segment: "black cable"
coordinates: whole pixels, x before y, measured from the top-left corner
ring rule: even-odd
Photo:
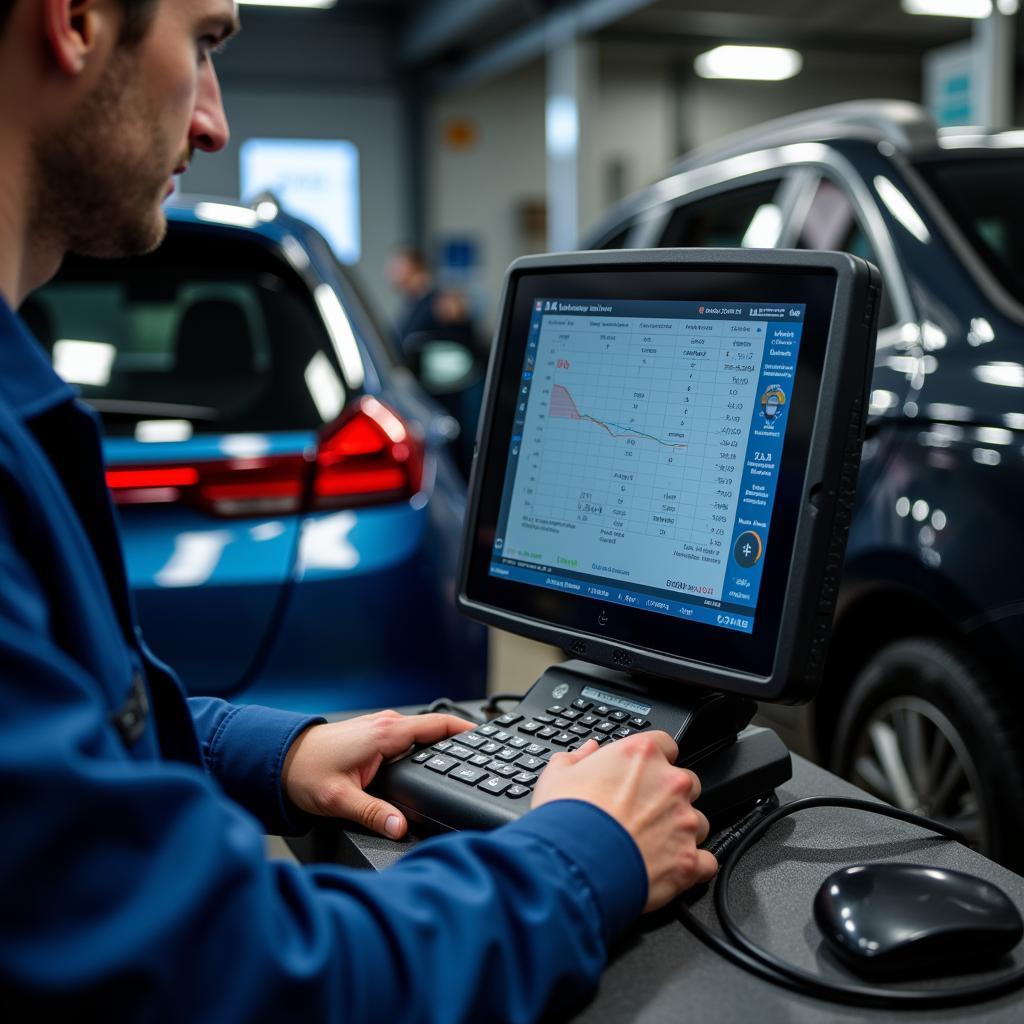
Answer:
[[[460,717],[477,725],[484,724],[484,720],[473,714],[448,698],[439,698],[416,713],[425,714],[439,712],[447,713]]]
[[[517,704],[521,702],[523,698],[523,694],[519,693],[505,692],[501,692],[490,695],[482,710],[486,713],[501,711],[499,704],[506,701],[512,701]]]
[[[723,852],[723,860],[715,887],[715,909],[728,939],[712,931],[698,919],[684,903],[679,905],[679,919],[699,940],[743,968],[772,983],[798,993],[845,1004],[896,1009],[949,1007],[988,1000],[1024,986],[1024,967],[991,981],[943,990],[888,989],[867,985],[850,985],[833,982],[781,960],[757,945],[744,935],[730,913],[727,902],[728,884],[736,865],[746,851],[780,820],[802,810],[817,807],[843,807],[894,818],[928,829],[948,838],[963,842],[965,838],[956,829],[893,807],[863,800],[841,797],[812,797],[793,801],[757,819],[747,831],[741,826],[757,812],[758,807],[731,829],[733,833],[745,832]]]

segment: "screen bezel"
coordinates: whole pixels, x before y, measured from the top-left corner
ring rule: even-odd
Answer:
[[[645,660],[659,675],[749,693],[769,699],[784,699],[785,672],[775,672],[782,628],[788,646],[795,623],[783,615],[795,557],[793,547],[808,490],[807,463],[814,447],[813,462],[821,456],[812,441],[822,387],[822,374],[840,290],[845,300],[850,284],[838,254],[659,252],[593,253],[524,259],[510,270],[490,368],[471,486],[471,501],[464,541],[459,604],[470,615],[577,652],[580,639],[597,641],[604,655],[617,646],[653,657]],[[794,395],[766,551],[762,587],[751,635],[490,576],[488,570],[505,473],[516,388],[501,388],[502,381],[519,381],[530,318],[537,297],[573,297],[726,302],[803,303],[806,313],[795,380]],[[805,601],[804,588],[796,587],[798,603]]]

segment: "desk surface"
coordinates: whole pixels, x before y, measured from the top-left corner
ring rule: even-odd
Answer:
[[[812,916],[812,899],[821,881],[836,869],[854,862],[888,860],[964,870],[993,881],[1024,909],[1024,879],[964,847],[902,822],[841,808],[810,809],[781,822],[746,855],[730,881],[730,907],[752,940],[803,968],[846,983],[856,980],[827,956]],[[571,1020],[576,1024],[677,1024],[681,1021],[737,1021],[755,1018],[758,1023],[880,1020],[892,1018],[897,1011],[850,1008],[795,994],[753,976],[706,948],[672,916],[645,916],[613,952],[596,997]],[[327,820],[305,838],[288,841],[301,861],[330,861],[380,869],[395,861],[416,842],[395,843]],[[1024,989],[981,1005],[940,1010],[899,1011],[901,1018],[976,1022],[1019,1021],[1024,1015]],[[861,791],[795,755],[793,779],[778,790],[781,803],[812,795],[865,796]],[[692,908],[699,918],[717,929],[710,892]],[[1024,966],[1024,942],[1013,953],[1012,968]],[[982,976],[962,976],[953,982],[958,985],[982,980]],[[940,987],[937,983],[919,982],[912,987]]]

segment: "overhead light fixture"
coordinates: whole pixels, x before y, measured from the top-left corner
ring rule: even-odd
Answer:
[[[240,4],[277,7],[298,8],[329,9],[336,6],[338,0],[237,0]]]
[[[901,5],[904,12],[913,15],[936,16],[975,19],[983,19],[988,17],[992,14],[993,6],[991,0],[901,0]],[[1000,10],[1005,5],[1000,4]]]
[[[710,79],[728,79],[770,81],[781,81],[795,76],[802,69],[802,55],[795,50],[776,47],[729,45],[723,45],[701,54],[695,58],[694,67],[699,76]]]

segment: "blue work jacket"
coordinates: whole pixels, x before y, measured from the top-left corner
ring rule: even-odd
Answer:
[[[601,811],[577,800],[552,803],[493,833],[464,833],[420,844],[394,867],[378,875],[326,866],[304,867],[266,859],[263,830],[291,833],[305,824],[280,788],[282,760],[297,734],[317,719],[212,699],[186,698],[173,674],[149,654],[135,625],[115,518],[104,485],[98,423],[57,376],[19,319],[0,303],[0,1018],[51,1008],[100,1013],[103,1021],[239,1021],[526,1021],[578,1001],[594,987],[611,944],[646,901],[646,875],[638,849],[623,828]]]

